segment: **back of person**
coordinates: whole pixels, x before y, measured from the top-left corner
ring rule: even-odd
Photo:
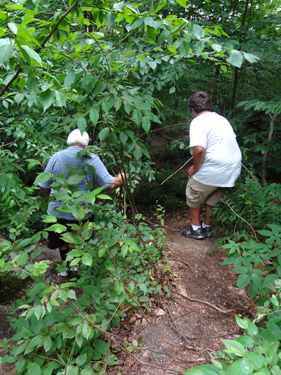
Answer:
[[[228,120],[214,112],[207,112],[209,113],[204,113],[194,119],[191,124],[190,131],[190,143],[191,149],[196,146],[204,147],[204,155],[200,169],[193,177],[197,181],[207,185],[225,187],[231,187],[235,185],[235,181],[239,175],[241,170],[241,152],[237,143],[235,134]]]
[[[87,158],[83,157],[77,157],[77,153],[82,150],[81,147],[74,146],[70,146],[70,147],[64,150],[58,152],[54,154],[51,158],[49,162],[48,168],[50,172],[56,176],[59,176],[63,174],[62,178],[67,179],[69,174],[72,168],[77,171],[77,172],[81,170],[86,174],[83,180],[78,183],[80,184],[73,184],[79,186],[79,191],[85,192],[91,189],[86,189],[87,183],[93,180],[93,174],[90,173],[87,168]]]

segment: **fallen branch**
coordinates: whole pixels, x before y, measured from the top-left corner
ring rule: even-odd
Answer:
[[[251,229],[254,235],[257,242],[258,242],[257,236],[255,231],[251,224],[248,222],[241,216],[235,211],[232,208],[228,203],[224,201],[219,197],[220,201],[228,206],[232,212],[248,225]]]
[[[227,313],[234,311],[234,309],[230,310],[223,310],[217,307],[206,301],[205,301],[194,299],[188,296],[183,294],[178,290],[177,285],[175,285],[176,287],[177,293],[183,297],[193,302],[196,302],[205,304],[221,312],[222,313],[226,314]]]
[[[172,323],[172,325],[178,334],[187,342],[189,342],[189,340],[193,340],[182,333],[177,327],[175,323],[174,319],[170,311],[170,309],[168,305],[167,304],[168,313],[171,319]],[[201,348],[193,347],[188,345],[184,345],[185,347],[185,348],[197,351],[201,351],[203,349]]]
[[[183,263],[189,267],[194,271],[194,270],[190,265],[190,264],[186,262],[180,257],[170,248],[169,247],[169,251],[171,251],[175,256],[179,258],[182,262]]]

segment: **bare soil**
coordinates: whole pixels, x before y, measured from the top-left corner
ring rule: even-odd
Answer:
[[[214,250],[214,255],[208,255],[208,251],[212,245],[213,239],[206,239],[201,241],[180,237],[180,232],[190,225],[187,215],[172,214],[165,222],[167,233],[166,241],[167,245],[166,257],[172,261],[171,272],[168,279],[167,284],[172,292],[171,298],[167,298],[163,293],[161,298],[151,300],[151,312],[139,311],[123,321],[122,328],[119,333],[124,339],[129,341],[136,340],[142,349],[133,353],[135,358],[119,355],[121,365],[116,367],[110,374],[135,375],[147,374],[154,375],[175,374],[184,372],[201,364],[211,363],[211,354],[225,347],[220,339],[232,339],[242,334],[235,320],[235,315],[253,317],[254,305],[244,290],[239,290],[234,284],[237,279],[236,275],[230,271],[232,267],[221,265],[226,256],[221,249]]]
[[[239,290],[234,284],[237,278],[235,274],[230,271],[232,267],[221,265],[225,257],[224,252],[220,249],[215,249],[213,255],[208,255],[208,251],[212,245],[214,239],[207,239],[200,241],[180,237],[180,232],[190,226],[187,213],[174,213],[165,219],[166,239],[167,248],[165,255],[171,262],[170,271],[165,272],[164,284],[168,286],[172,293],[169,299],[164,291],[152,297],[150,303],[150,310],[128,311],[128,317],[123,319],[120,329],[114,332],[130,343],[135,339],[141,349],[131,352],[132,356],[122,353],[116,353],[120,364],[107,370],[107,374],[137,375],[146,374],[154,375],[175,374],[181,373],[200,364],[210,363],[211,354],[225,347],[220,339],[230,339],[241,334],[235,320],[235,315],[253,317],[254,305],[244,290]],[[0,339],[12,337],[4,306],[2,304],[0,318]],[[53,257],[54,265],[49,277],[53,278],[55,265],[60,260],[56,252],[45,249],[41,255],[44,259]],[[15,374],[13,365],[3,364],[0,368],[0,375],[9,374]]]

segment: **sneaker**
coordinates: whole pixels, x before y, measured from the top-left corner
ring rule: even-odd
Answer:
[[[205,237],[202,228],[199,228],[196,230],[193,229],[191,225],[187,230],[181,232],[181,237],[192,238],[198,240],[203,240]]]
[[[78,271],[80,267],[79,263],[77,263],[74,268],[73,271],[74,272],[78,272]]]
[[[64,277],[68,276],[68,272],[66,271],[62,271],[64,272],[60,272],[60,276]]]
[[[211,236],[211,227],[207,227],[203,228],[202,226],[202,231],[204,235],[205,238],[210,238]]]

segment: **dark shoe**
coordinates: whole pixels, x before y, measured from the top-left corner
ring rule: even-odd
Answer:
[[[193,229],[191,225],[188,229],[180,233],[182,237],[191,238],[198,240],[203,240],[205,237],[202,228],[199,228],[196,230]]]
[[[202,226],[202,231],[204,235],[205,238],[210,238],[211,236],[211,227],[207,227],[203,228]]]

